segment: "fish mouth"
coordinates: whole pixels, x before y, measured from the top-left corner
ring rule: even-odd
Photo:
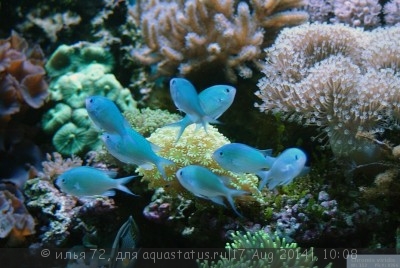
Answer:
[[[57,179],[53,181],[53,185],[57,190],[61,192],[61,189],[59,183],[60,183],[60,179],[58,177]]]

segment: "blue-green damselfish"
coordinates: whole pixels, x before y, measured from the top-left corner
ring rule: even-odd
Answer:
[[[206,131],[207,125],[209,123],[219,123],[219,122],[207,114],[204,110],[200,103],[199,97],[195,88],[188,80],[181,78],[174,78],[170,80],[170,89],[171,97],[175,105],[180,111],[185,113],[189,117],[191,122],[202,125]]]
[[[154,152],[160,149],[148,141],[142,136],[132,128],[128,128],[126,134],[122,136],[118,134],[106,133],[108,132],[103,133],[101,137],[108,151],[115,157],[122,162],[130,164],[134,164],[148,170],[153,168],[153,164],[157,167],[163,178],[166,179],[165,166],[174,164],[174,162],[165,158],[159,156]]]
[[[219,118],[232,104],[237,90],[233,87],[228,85],[216,85],[208,88],[199,93],[198,97],[199,97],[200,104],[204,111],[210,118],[215,119]],[[185,117],[179,121],[166,126],[178,127],[180,128],[178,133],[177,140],[178,141],[183,133],[186,127],[194,123],[189,115],[185,115]]]
[[[224,181],[229,179],[217,175],[208,169],[202,166],[194,165],[190,165],[179,169],[176,173],[176,175],[181,185],[196,196],[210,200],[217,204],[225,206],[223,199],[224,196],[230,204],[232,208],[238,216],[243,217],[237,210],[234,204],[233,197],[247,194],[248,192],[241,190],[232,189],[226,186]]]
[[[272,165],[273,161],[274,160],[266,156],[271,156],[272,149],[263,150],[259,150],[242,143],[231,143],[222,146],[213,152],[212,158],[223,168],[230,171],[237,173],[252,173],[256,174],[262,170],[269,169]]]
[[[305,165],[307,158],[306,154],[301,150],[297,148],[289,148],[284,151],[276,158],[271,157],[267,156],[272,164],[271,168],[267,171],[263,171],[257,174],[261,179],[259,186],[259,190],[263,189],[266,184],[270,190],[280,185],[286,185],[292,182],[295,177],[300,176],[306,175],[309,171],[309,167],[306,167]]]
[[[79,167],[72,168],[66,171],[57,178],[55,183],[62,192],[79,197],[87,196],[102,195],[107,196],[111,196],[115,195],[115,190],[112,189],[117,189],[127,193],[131,195],[135,195],[124,185],[138,176],[131,176],[123,178],[118,179],[114,179],[109,176],[106,171],[103,171],[92,167],[86,166],[81,166]]]
[[[116,105],[113,101],[103,96],[96,95],[86,98],[86,109],[90,118],[97,127],[102,130],[109,133],[116,133],[120,135],[124,135],[126,133],[126,129],[130,127],[130,126],[126,119],[125,119]]]

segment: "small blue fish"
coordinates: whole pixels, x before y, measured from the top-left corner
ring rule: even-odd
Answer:
[[[152,164],[156,165],[156,166],[165,180],[167,178],[164,167],[175,163],[165,158],[159,156],[155,153],[159,148],[148,141],[142,136],[134,130],[128,127],[126,135],[122,136],[118,134],[107,133],[103,133],[101,137],[108,151],[115,157],[122,162],[130,164],[134,164],[148,170],[153,168]]]
[[[206,114],[211,118],[216,119],[222,115],[232,104],[236,93],[236,89],[234,87],[226,85],[215,85],[204,90],[198,95],[200,102],[200,104]],[[178,141],[183,133],[186,127],[194,123],[187,114],[184,118],[177,122],[167,125],[168,126],[176,126],[180,128],[178,133],[177,140]]]
[[[117,179],[111,179],[107,172],[92,167],[86,166],[80,166],[68,170],[62,174],[57,178],[55,183],[62,192],[79,197],[86,196],[102,195],[107,196],[111,196],[115,195],[115,191],[110,189],[117,189],[125,192],[129,194],[134,195],[130,190],[123,185],[127,183],[131,180],[138,176],[133,176]]]
[[[289,148],[283,152],[276,158],[266,156],[272,164],[270,170],[262,172],[258,174],[262,179],[259,186],[260,191],[267,183],[270,190],[274,188],[279,185],[286,185],[290,183],[295,177],[304,175],[308,173],[310,167],[304,167],[307,160],[306,154],[301,150],[297,148]]]
[[[236,210],[234,203],[233,197],[243,195],[248,193],[242,190],[238,190],[229,188],[224,184],[224,178],[217,175],[212,172],[208,169],[204,167],[195,165],[190,165],[180,169],[175,173],[181,185],[196,196],[202,198],[208,199],[212,201],[217,204],[225,206],[223,199],[224,196],[227,199],[235,213],[241,217],[243,216]]]
[[[259,150],[244,144],[238,143],[230,143],[223,146],[214,151],[212,156],[215,161],[223,168],[230,171],[238,173],[252,173],[256,174],[262,170],[269,169],[272,165],[271,157],[266,157],[271,155],[272,151],[271,149],[265,150]]]
[[[202,124],[205,130],[206,130],[208,123],[218,123],[218,121],[209,116],[204,110],[200,103],[199,97],[196,90],[192,84],[188,80],[181,78],[173,78],[170,82],[170,93],[176,107],[181,111],[185,113],[189,117],[191,122],[198,124]]]
[[[111,133],[117,133],[123,136],[126,132],[126,128],[130,126],[117,107],[114,102],[107,98],[102,96],[91,96],[86,99],[86,108],[89,116],[96,126],[106,132]]]

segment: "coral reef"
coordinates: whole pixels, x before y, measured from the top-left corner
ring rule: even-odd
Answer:
[[[43,67],[44,61],[44,57],[41,49],[37,46],[29,48],[27,42],[14,31],[9,38],[0,40],[0,121],[9,121],[12,115],[16,113],[27,109],[27,107],[38,108],[42,106],[48,94],[47,90],[48,86],[44,78],[45,72]]]
[[[98,132],[92,124],[85,108],[85,100],[88,96],[95,95],[103,95],[114,101],[122,111],[131,110],[136,108],[136,103],[133,99],[129,90],[123,87],[110,72],[112,68],[113,60],[111,54],[105,49],[101,47],[87,43],[80,43],[70,46],[62,45],[53,53],[46,65],[49,74],[53,79],[50,85],[50,98],[56,105],[42,117],[42,125],[47,134],[53,134],[53,144],[57,151],[65,155],[77,154],[81,154],[99,147],[100,143],[98,136]]]
[[[43,163],[45,173],[40,173],[38,177],[27,181],[25,185],[25,193],[28,198],[26,202],[27,207],[37,219],[39,226],[41,226],[39,233],[39,242],[42,247],[58,247],[67,245],[72,234],[76,233],[81,236],[91,228],[98,230],[105,228],[111,228],[109,224],[103,225],[105,217],[115,222],[115,213],[116,207],[113,200],[106,197],[100,197],[84,199],[80,199],[61,193],[54,185],[54,179],[58,175],[72,167],[80,165],[81,160],[75,157],[71,159],[63,159],[58,153],[54,153],[52,159],[50,155],[47,156],[48,160]],[[77,228],[82,225],[84,228]]]
[[[378,0],[336,0],[332,2],[335,16],[330,22],[337,23],[344,23],[356,27],[363,26],[364,28],[368,28],[375,27],[380,25],[380,20],[379,16],[381,12],[381,6]]]
[[[144,208],[143,213],[144,217],[149,220],[159,223],[163,223],[167,222],[181,219],[185,219],[184,212],[192,205],[193,201],[189,199],[185,199],[184,197],[179,195],[175,197],[173,197],[167,194],[166,193],[165,189],[160,187],[161,188],[156,189],[151,199],[151,202]]]
[[[26,30],[34,26],[41,28],[47,37],[51,42],[56,42],[58,38],[58,34],[63,30],[73,27],[81,22],[81,17],[77,14],[70,11],[67,11],[63,13],[56,13],[49,16],[44,17],[39,14],[43,9],[35,9],[26,16],[28,20],[23,23],[19,27]]]
[[[13,194],[7,190],[2,189],[0,192],[0,240],[6,238],[9,240],[14,240],[14,242],[8,242],[9,246],[12,243],[16,244],[18,240],[23,240],[23,237],[31,235],[35,233],[35,222],[33,218],[29,213],[25,207],[23,203],[24,201],[23,197],[17,197]]]
[[[147,137],[157,129],[168,124],[175,122],[181,119],[181,116],[177,114],[169,112],[165,110],[157,109],[144,108],[139,110],[135,111],[130,110],[125,112],[124,115],[132,127],[138,132],[145,137]]]
[[[305,3],[304,9],[309,13],[310,17],[309,21],[312,22],[343,23],[350,26],[357,27],[362,27],[366,29],[376,28],[382,25],[392,26],[397,24],[400,20],[399,18],[400,14],[400,2],[397,0],[386,1],[370,0],[341,0],[337,1],[331,0],[306,0]]]
[[[256,200],[263,203],[263,198],[261,192],[257,190],[258,182],[258,177],[248,174],[238,175],[223,169],[212,159],[212,153],[218,148],[225,144],[229,143],[228,139],[218,132],[218,130],[212,126],[208,126],[207,133],[202,129],[196,131],[196,126],[193,124],[187,127],[178,143],[176,140],[177,129],[172,127],[164,127],[158,129],[147,139],[161,148],[158,152],[159,155],[173,161],[176,165],[171,165],[165,168],[168,180],[164,180],[156,169],[146,170],[139,168],[136,170],[143,176],[142,180],[149,182],[149,189],[156,189],[160,187],[164,187],[165,191],[174,196],[181,194],[188,199],[193,199],[193,196],[183,189],[176,177],[175,179],[175,174],[178,169],[188,165],[200,165],[206,167],[216,174],[230,178],[230,185],[237,189],[248,191],[252,195],[240,197],[236,199],[238,203],[249,205]]]
[[[144,41],[146,45],[133,51],[133,56],[142,63],[147,65],[156,64],[158,75],[175,75],[178,71],[183,77],[194,71],[212,66],[224,69],[226,78],[233,82],[237,80],[237,74],[245,78],[252,77],[252,68],[262,56],[261,46],[265,44],[267,39],[272,40],[278,30],[285,26],[296,25],[306,21],[308,17],[305,12],[292,10],[303,5],[303,1],[249,1],[238,1],[230,0],[226,1],[210,0],[203,1],[197,0],[183,1],[155,0],[153,1],[137,1],[133,13],[138,25],[140,23]]]
[[[284,267],[314,267],[314,264],[317,259],[312,253],[313,249],[303,250],[294,243],[288,243],[283,239],[279,238],[278,235],[268,234],[263,231],[258,231],[253,233],[246,232],[245,235],[239,232],[235,232],[231,234],[232,243],[227,243],[225,247],[228,255],[230,251],[238,249],[246,249],[240,257],[241,258],[229,257],[221,258],[221,260],[211,262],[207,261],[201,262],[198,260],[199,267],[205,268],[210,267],[216,268],[221,267]],[[279,257],[282,251],[278,249],[293,249],[296,253],[297,258],[291,258],[283,259]],[[330,268],[330,265],[325,266]]]
[[[342,25],[309,24],[283,30],[276,41],[274,46],[267,49],[268,57],[263,70],[265,77],[258,82],[259,91],[255,93],[264,102],[255,106],[262,111],[280,114],[284,118],[301,124],[318,126],[325,133],[329,140],[330,147],[337,156],[346,156],[351,150],[355,161],[372,161],[382,156],[379,148],[363,137],[362,133],[382,133],[385,128],[390,128],[392,120],[397,118],[397,99],[395,94],[400,88],[400,79],[398,75],[399,63],[399,47],[395,45],[395,40],[399,35],[399,28],[395,27],[375,30],[371,32],[367,32]],[[324,137],[319,137],[320,141],[324,141]]]
[[[400,1],[398,0],[391,0],[386,3],[383,8],[383,11],[386,25],[398,25],[400,22]]]

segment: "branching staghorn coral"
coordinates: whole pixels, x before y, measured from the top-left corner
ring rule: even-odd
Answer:
[[[156,64],[158,75],[174,75],[178,70],[181,75],[185,75],[204,66],[217,65],[225,69],[226,77],[231,81],[236,81],[238,73],[241,77],[248,78],[252,76],[251,68],[262,55],[261,45],[268,39],[273,39],[277,31],[285,26],[299,24],[307,20],[307,13],[298,11],[290,11],[294,8],[302,6],[303,2],[299,0],[291,1],[280,1],[272,0],[266,1],[254,0],[249,2],[229,0],[225,1],[213,0],[193,0],[188,1],[154,0],[148,2],[142,1],[137,1],[133,14],[141,28],[146,46],[133,50],[133,57],[147,65]]]
[[[381,133],[385,128],[389,128],[392,119],[397,117],[399,102],[396,92],[400,89],[399,64],[399,47],[395,45],[400,30],[395,28],[378,29],[371,32],[366,32],[341,25],[310,24],[283,30],[276,41],[275,45],[267,50],[268,58],[263,70],[266,76],[260,80],[258,85],[260,90],[255,94],[263,100],[263,104],[255,104],[263,111],[281,114],[284,118],[295,121],[301,124],[319,126],[327,135],[332,149],[336,155],[343,155],[354,149],[365,155],[371,156],[377,153],[376,148],[360,134],[368,132],[373,133]]]

